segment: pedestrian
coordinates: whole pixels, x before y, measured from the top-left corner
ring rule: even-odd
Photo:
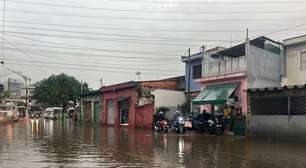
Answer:
[[[223,111],[224,126],[225,127],[224,134],[229,134],[230,124],[230,118],[231,108],[229,108],[226,104]]]

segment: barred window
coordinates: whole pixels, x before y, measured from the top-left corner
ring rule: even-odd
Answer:
[[[306,52],[302,52],[301,55],[301,70],[306,70]]]
[[[202,72],[202,65],[196,65],[194,66],[193,67],[193,79],[196,79],[201,78]]]

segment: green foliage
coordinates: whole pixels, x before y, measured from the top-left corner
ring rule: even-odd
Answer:
[[[0,100],[3,100],[11,97],[11,92],[8,90],[5,91],[0,94]]]
[[[65,108],[69,100],[75,100],[80,97],[79,96],[81,92],[81,82],[74,78],[74,77],[66,75],[67,74],[61,73],[63,74],[56,75],[52,75],[48,78],[40,81],[35,84],[35,89],[34,89],[32,98],[37,100],[38,103],[42,103],[49,106],[61,106]],[[83,87],[83,92],[85,92],[89,90],[88,88],[88,84],[84,82]]]

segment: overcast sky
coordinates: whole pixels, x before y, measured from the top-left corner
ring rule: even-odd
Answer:
[[[266,36],[278,41],[295,36],[306,34],[306,5],[306,1],[274,0],[246,0],[240,1],[192,0],[81,0],[6,0],[5,6],[4,53],[1,57],[9,68],[22,72],[32,79],[32,83],[47,77],[52,74],[65,73],[72,75],[81,80],[88,82],[91,88],[96,89],[100,86],[100,77],[105,85],[132,80],[148,80],[165,78],[184,74],[184,66],[181,62],[180,57],[186,54],[187,48],[191,48],[192,53],[198,52],[201,46],[205,45],[209,48],[219,45],[229,47],[245,39],[245,29],[249,28],[250,36],[254,37],[271,32],[275,32]],[[7,80],[8,76],[0,76],[1,81]],[[3,10],[3,0],[0,0],[1,7]],[[276,32],[289,27],[289,30]],[[135,75],[137,71],[141,72],[140,76]],[[6,74],[2,68],[0,74]]]

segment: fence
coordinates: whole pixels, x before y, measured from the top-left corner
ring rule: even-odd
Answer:
[[[249,104],[250,119],[250,123],[249,127],[251,136],[264,138],[281,140],[300,141],[306,142],[306,86],[300,88],[284,89],[272,91],[262,91],[248,92]]]

